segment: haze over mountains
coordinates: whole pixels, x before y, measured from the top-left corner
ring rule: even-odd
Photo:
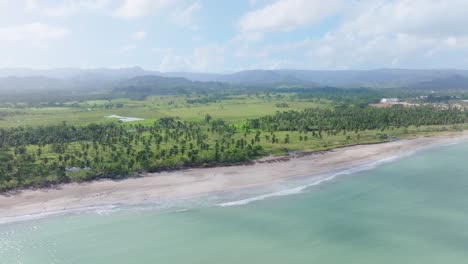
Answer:
[[[337,71],[321,70],[251,70],[225,74],[181,72],[172,72],[166,73],[155,71],[146,70],[139,67],[116,69],[88,69],[66,68],[43,70],[20,68],[0,69],[0,91],[18,92],[32,90],[69,89],[84,89],[88,90],[109,88],[116,89],[130,88],[139,89],[148,89],[152,87],[157,87],[163,89],[183,89],[183,87],[192,87],[207,86],[211,88],[224,88],[229,85],[234,86],[238,85],[249,86],[283,86],[294,85],[308,87],[328,86],[349,88],[364,87],[384,88],[447,89],[468,89],[468,70],[448,69],[420,70],[394,69],[360,70],[341,70]]]

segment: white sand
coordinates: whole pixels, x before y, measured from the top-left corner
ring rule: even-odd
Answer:
[[[458,140],[468,140],[468,132],[461,132],[430,137],[421,137],[410,140],[403,140],[387,143],[346,147],[330,151],[315,153],[285,161],[258,162],[253,165],[192,169],[169,172],[146,174],[139,178],[134,178],[120,181],[104,180],[80,184],[76,183],[64,185],[54,189],[28,190],[9,196],[0,196],[0,218],[5,218],[46,213],[91,207],[111,205],[133,205],[154,202],[162,199],[190,197],[207,194],[215,192],[230,191],[237,189],[264,185],[296,176],[307,176],[320,178],[319,176],[331,171],[344,170],[411,152],[431,145],[449,143]]]

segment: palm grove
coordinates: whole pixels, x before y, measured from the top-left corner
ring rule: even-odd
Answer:
[[[300,133],[299,139],[304,146],[320,140],[326,135],[352,134],[357,137],[364,131],[383,131],[403,127],[431,125],[448,125],[468,123],[468,113],[458,108],[439,109],[427,106],[411,107],[407,108],[399,106],[384,108],[342,106],[331,109],[308,109],[301,111],[286,111],[254,119],[247,120],[240,125],[227,124],[222,120],[213,118],[208,114],[203,122],[191,122],[170,117],[162,118],[149,125],[112,123],[92,124],[77,126],[65,124],[37,127],[0,128],[0,192],[25,187],[40,187],[74,181],[83,181],[102,178],[118,178],[131,176],[146,171],[157,171],[194,166],[224,164],[248,161],[267,154],[264,147],[269,145],[290,143],[290,133]],[[280,137],[277,133],[287,131]]]

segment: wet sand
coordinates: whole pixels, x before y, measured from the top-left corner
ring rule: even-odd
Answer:
[[[216,192],[220,192],[265,185],[290,178],[299,176],[316,177],[318,181],[322,179],[321,175],[328,172],[345,170],[386,159],[403,155],[429,146],[454,142],[458,140],[468,140],[468,131],[455,133],[375,144],[346,147],[294,157],[288,157],[260,160],[251,165],[218,167],[212,168],[200,168],[158,173],[147,173],[138,178],[132,178],[119,181],[103,180],[86,183],[71,183],[54,188],[35,190],[26,190],[19,193],[7,196],[0,196],[0,221],[16,217],[63,212],[85,208],[115,205],[133,205],[151,203],[164,199],[194,197]]]

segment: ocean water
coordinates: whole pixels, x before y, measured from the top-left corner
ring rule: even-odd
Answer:
[[[165,205],[93,211],[0,225],[0,264],[101,263],[204,263],[269,263],[360,263],[416,263],[468,263],[468,143],[460,143],[455,145],[432,148],[407,157],[380,165],[373,169],[329,177],[319,185],[298,181],[288,183],[288,189],[252,198],[248,194],[205,197],[195,201],[188,201]]]

